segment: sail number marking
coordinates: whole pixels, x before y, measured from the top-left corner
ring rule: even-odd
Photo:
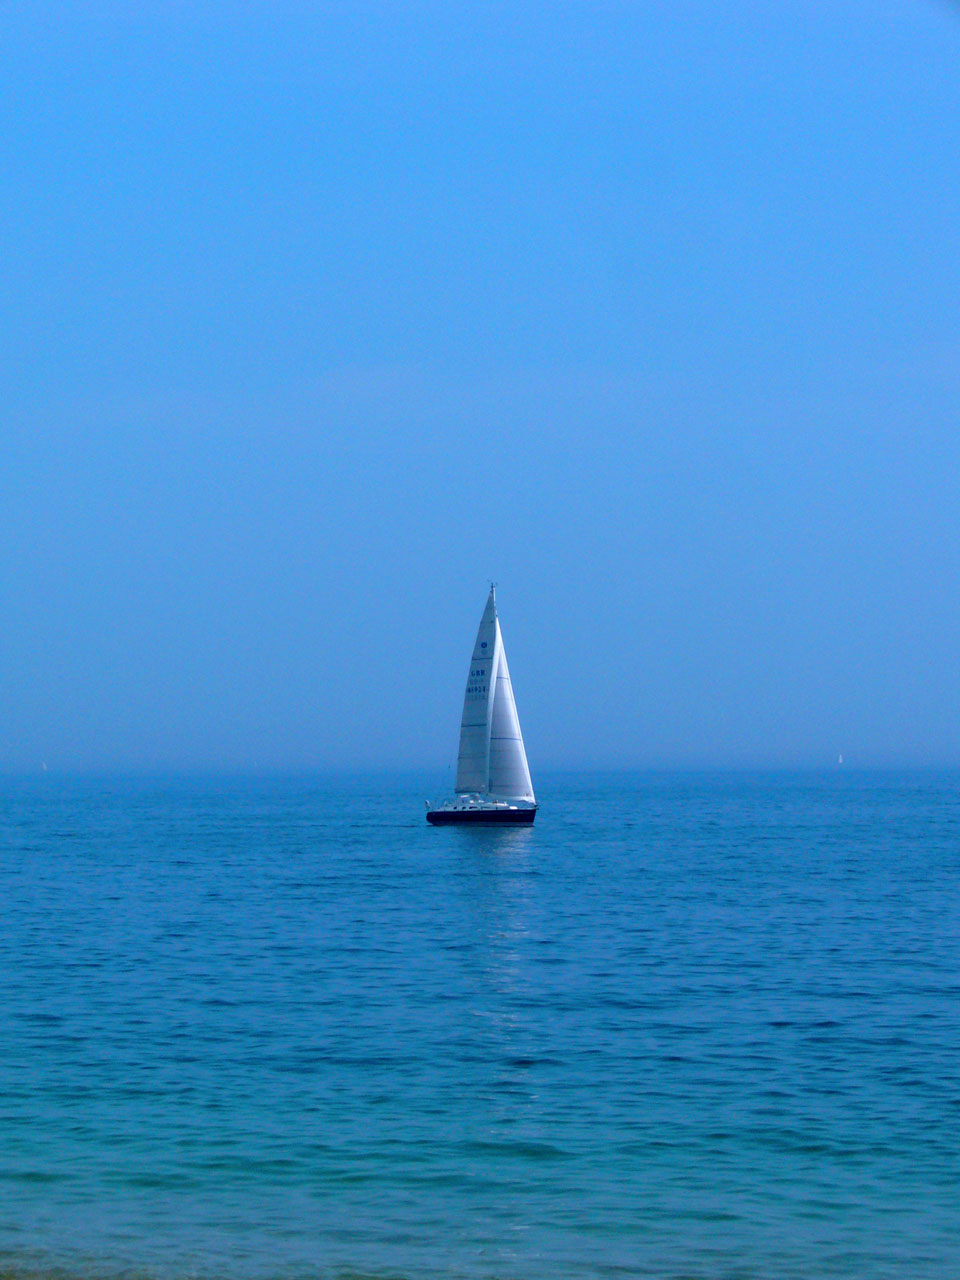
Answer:
[[[466,691],[468,696],[473,695],[484,694],[488,691],[486,682],[482,683],[471,683],[474,681],[478,681],[486,675],[486,668],[472,668],[469,673],[470,679]]]

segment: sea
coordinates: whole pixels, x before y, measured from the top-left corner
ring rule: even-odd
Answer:
[[[442,798],[436,776],[38,779],[0,781],[0,1276],[156,1280],[626,1280],[945,1280],[960,1276],[960,774],[858,772],[841,768],[826,773],[538,775],[539,814],[532,829],[429,827],[423,800]]]

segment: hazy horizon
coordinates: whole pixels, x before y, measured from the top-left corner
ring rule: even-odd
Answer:
[[[940,3],[718,3],[321,6],[201,3],[194,9],[80,0],[2,16],[6,169],[0,220],[7,249],[0,440],[0,582],[6,607],[0,638],[0,774],[204,772],[448,769],[452,778],[464,679],[489,580],[493,578],[531,771],[551,769],[834,767],[960,766],[960,431],[960,12]]]
[[[84,785],[219,785],[294,784],[299,785],[389,783],[409,790],[410,786],[428,787],[420,799],[439,800],[453,789],[457,761],[450,765],[425,765],[418,767],[319,767],[315,768],[248,766],[234,768],[206,766],[172,767],[45,769],[0,770],[0,778],[10,784],[57,783]],[[537,769],[536,786],[539,800],[551,786],[579,779],[587,785],[619,777],[653,784],[667,781],[750,780],[811,782],[816,779],[856,782],[937,779],[960,777],[960,765],[848,765],[845,760],[842,764],[759,765],[739,764],[726,765],[626,766],[567,768],[546,766]]]

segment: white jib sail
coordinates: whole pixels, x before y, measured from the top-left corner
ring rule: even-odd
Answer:
[[[526,757],[496,609],[495,592],[492,587],[475,642],[464,699],[456,787],[458,793],[475,792],[497,799],[519,800],[536,803]]]

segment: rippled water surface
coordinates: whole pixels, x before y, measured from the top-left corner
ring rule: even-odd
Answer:
[[[0,783],[0,1272],[183,1277],[567,1278],[596,1276],[786,1278],[960,1277],[960,777],[837,774],[540,778],[541,811],[533,830],[428,828],[423,815],[424,781],[416,779]]]

